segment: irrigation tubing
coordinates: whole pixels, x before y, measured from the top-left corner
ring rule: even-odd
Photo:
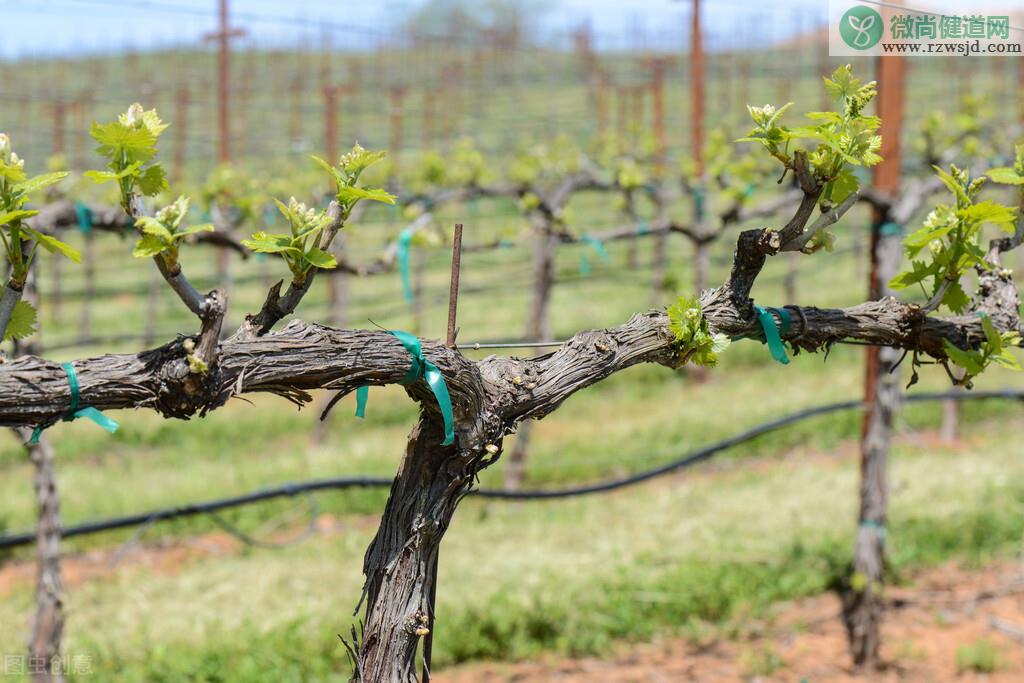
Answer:
[[[469,494],[481,498],[524,501],[564,499],[609,492],[641,483],[695,465],[720,453],[778,429],[821,415],[865,407],[862,400],[849,400],[804,409],[761,424],[728,438],[688,453],[664,465],[632,475],[593,484],[560,489],[509,491],[497,489],[479,489]],[[209,515],[224,510],[279,498],[318,491],[357,488],[388,488],[394,480],[389,477],[354,476],[317,479],[263,489],[246,494],[200,503],[182,505],[154,511],[88,522],[64,528],[61,536],[68,538],[139,526],[149,526],[157,522],[200,515]],[[903,402],[918,403],[945,400],[964,401],[990,399],[1012,399],[1024,401],[1024,390],[1005,389],[989,391],[926,392],[904,395]],[[0,550],[29,545],[35,541],[34,531],[0,536]]]

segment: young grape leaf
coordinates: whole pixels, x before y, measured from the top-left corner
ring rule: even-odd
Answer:
[[[32,335],[35,331],[35,327],[37,319],[36,309],[26,301],[20,299],[15,305],[6,329],[3,336],[3,341],[8,341],[14,339],[23,339]]]
[[[59,253],[77,263],[81,263],[81,257],[78,251],[71,246],[49,235],[42,233],[23,225],[20,229],[31,236],[41,246],[50,253]]]
[[[144,216],[136,219],[136,227],[140,229],[145,235],[150,235],[156,237],[166,244],[169,244],[173,238],[172,232],[159,221],[152,217]]]
[[[159,237],[152,234],[146,234],[137,242],[132,252],[134,257],[141,258],[152,257],[162,253],[169,248],[169,244]]]
[[[313,266],[324,269],[331,269],[337,266],[336,258],[333,255],[318,248],[313,248],[305,253],[305,260]]]
[[[207,223],[203,224],[198,224],[179,229],[174,234],[174,239],[177,240],[192,234],[195,234],[201,232],[214,232],[215,228],[212,224]]]
[[[67,177],[68,172],[56,172],[41,175],[28,179],[23,182],[15,184],[12,188],[14,193],[21,196],[25,196],[32,193],[54,184]]]
[[[38,211],[17,209],[17,210],[0,213],[0,226],[6,225],[15,221],[30,217],[38,214]]]
[[[158,165],[152,165],[138,176],[138,187],[144,196],[154,196],[169,188],[166,177],[166,173],[162,167]]]
[[[301,254],[301,251],[291,245],[292,239],[289,235],[273,234],[269,234],[265,232],[258,232],[253,235],[251,239],[243,240],[242,244],[253,251],[265,253],[284,253],[289,252]]]
[[[970,298],[964,291],[959,281],[953,281],[947,289],[942,299],[942,303],[955,313],[962,313],[967,309],[970,304]]]
[[[1015,169],[1007,167],[1001,167],[988,170],[986,174],[992,181],[1000,184],[1017,185],[1024,185],[1024,175],[1018,174]]]
[[[980,352],[970,351],[961,349],[945,339],[943,339],[943,346],[947,356],[958,366],[962,368],[968,373],[973,376],[983,372],[984,366]]]

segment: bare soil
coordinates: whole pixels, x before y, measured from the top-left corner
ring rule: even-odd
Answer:
[[[831,594],[777,606],[767,622],[750,626],[749,634],[737,640],[720,639],[702,643],[679,639],[621,647],[601,658],[570,659],[546,658],[533,662],[472,664],[436,673],[433,683],[536,683],[554,681],[561,683],[659,683],[687,681],[715,683],[728,681],[814,683],[912,682],[917,683],[957,682],[1016,683],[1024,682],[1024,568],[1014,564],[1004,564],[970,572],[950,565],[920,574],[910,586],[889,589],[890,605],[883,628],[883,669],[860,673],[851,667],[837,598]],[[996,654],[994,672],[980,672],[971,668],[972,660],[965,651],[979,643]]]

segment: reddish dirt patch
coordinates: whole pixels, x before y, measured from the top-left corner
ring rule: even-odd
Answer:
[[[94,580],[101,580],[115,576],[118,572],[141,569],[155,574],[174,575],[190,564],[207,557],[236,554],[244,547],[244,543],[226,532],[217,531],[186,538],[172,538],[150,543],[130,543],[119,546],[101,548],[63,557],[61,567],[65,587],[70,588]],[[36,566],[33,559],[22,559],[0,565],[0,600],[17,590],[31,590],[35,579]],[[321,534],[330,534],[354,527],[362,528],[376,522],[376,518],[347,517],[343,519],[323,513],[316,520],[315,532]],[[301,530],[285,529],[261,538],[267,541],[283,543],[301,534]]]
[[[768,623],[749,625],[749,634],[735,641],[719,640],[699,644],[684,640],[671,640],[616,649],[605,658],[565,660],[545,658],[535,662],[470,665],[437,673],[432,679],[438,683],[468,683],[495,682],[535,683],[554,681],[561,683],[657,683],[687,681],[714,683],[730,681],[813,683],[895,682],[932,683],[943,681],[1018,683],[1024,680],[1024,569],[1006,564],[974,573],[948,566],[919,575],[911,587],[890,589],[892,608],[888,611],[883,632],[883,655],[887,663],[884,670],[863,674],[851,670],[836,597],[824,596],[778,606]],[[985,639],[998,651],[999,665],[994,673],[958,671],[957,652],[961,646],[974,644]]]

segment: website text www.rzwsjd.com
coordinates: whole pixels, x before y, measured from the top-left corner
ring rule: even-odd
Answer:
[[[980,40],[954,43],[944,42],[902,43],[881,43],[882,50],[886,53],[951,54],[965,55],[980,54],[1022,54],[1022,43],[992,43],[982,46]]]

